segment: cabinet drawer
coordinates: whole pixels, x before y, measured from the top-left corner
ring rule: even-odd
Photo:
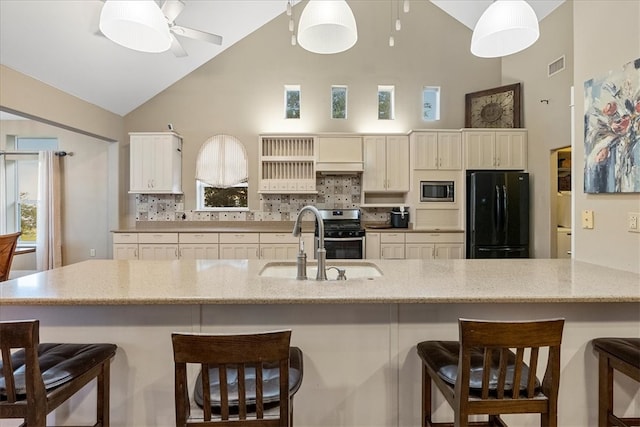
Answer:
[[[464,243],[464,233],[408,233],[405,235],[406,243]]]
[[[259,243],[259,233],[220,233],[219,240],[220,244],[227,243],[238,244],[255,243]]]
[[[219,233],[179,233],[179,243],[191,243],[195,244],[202,243],[218,243],[219,239]]]
[[[157,244],[174,243],[178,243],[178,233],[139,233],[138,242],[142,244]]]
[[[114,233],[113,236],[113,242],[114,244],[123,243],[138,243],[138,233]]]
[[[404,243],[405,241],[405,233],[388,233],[384,232],[386,233],[380,233],[381,235],[381,243]]]
[[[263,244],[267,243],[268,244],[297,244],[299,241],[299,237],[293,236],[292,232],[285,232],[281,233],[260,233],[259,235],[260,243]]]

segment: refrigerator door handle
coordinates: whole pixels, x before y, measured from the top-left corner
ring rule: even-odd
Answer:
[[[503,191],[503,225],[502,223],[503,230],[506,230],[507,228],[509,218],[508,217],[508,205],[507,190],[506,185],[502,185]]]
[[[498,185],[496,185],[495,188],[495,207],[494,220],[495,230],[499,230],[502,223],[502,219],[500,201],[500,190]]]
[[[478,252],[522,252],[526,250],[526,248],[520,247],[515,247],[495,248],[488,248],[480,247],[482,248],[478,248]]]

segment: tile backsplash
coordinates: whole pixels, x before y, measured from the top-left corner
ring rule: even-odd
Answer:
[[[316,179],[316,187],[319,194],[260,194],[260,209],[242,212],[217,212],[184,210],[184,195],[165,194],[136,194],[136,221],[279,221],[293,221],[299,210],[306,205],[313,205],[321,209],[344,209],[360,207],[361,197],[361,175],[318,175]],[[362,208],[362,221],[387,221],[389,208]]]

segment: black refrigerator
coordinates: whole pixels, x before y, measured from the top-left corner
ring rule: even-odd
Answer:
[[[467,258],[529,258],[529,219],[530,215],[529,194],[529,173],[519,172],[469,171],[466,178],[467,184],[467,219],[466,223],[467,243],[466,251]]]

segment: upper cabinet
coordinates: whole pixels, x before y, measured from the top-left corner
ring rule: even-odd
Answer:
[[[409,191],[409,139],[407,135],[383,136],[364,136],[364,170],[362,180],[362,186],[363,192],[388,192],[403,193]]]
[[[181,180],[182,142],[181,136],[173,132],[159,132],[155,133],[130,133],[130,193],[156,194],[157,193],[182,194]]]
[[[463,130],[464,140],[465,164],[465,169],[497,169],[524,170],[527,166],[527,130],[478,130]]]
[[[312,136],[264,136],[260,137],[260,153],[259,172],[260,180],[259,193],[275,193],[279,194],[294,193],[316,193],[315,169],[316,149],[316,138]]]
[[[317,151],[316,172],[344,172],[346,173],[363,171],[363,159],[362,136],[357,136],[350,135],[346,136],[321,136],[317,138]]]
[[[412,142],[414,147],[414,169],[435,170],[462,170],[462,133],[459,131],[420,131],[411,133]]]

